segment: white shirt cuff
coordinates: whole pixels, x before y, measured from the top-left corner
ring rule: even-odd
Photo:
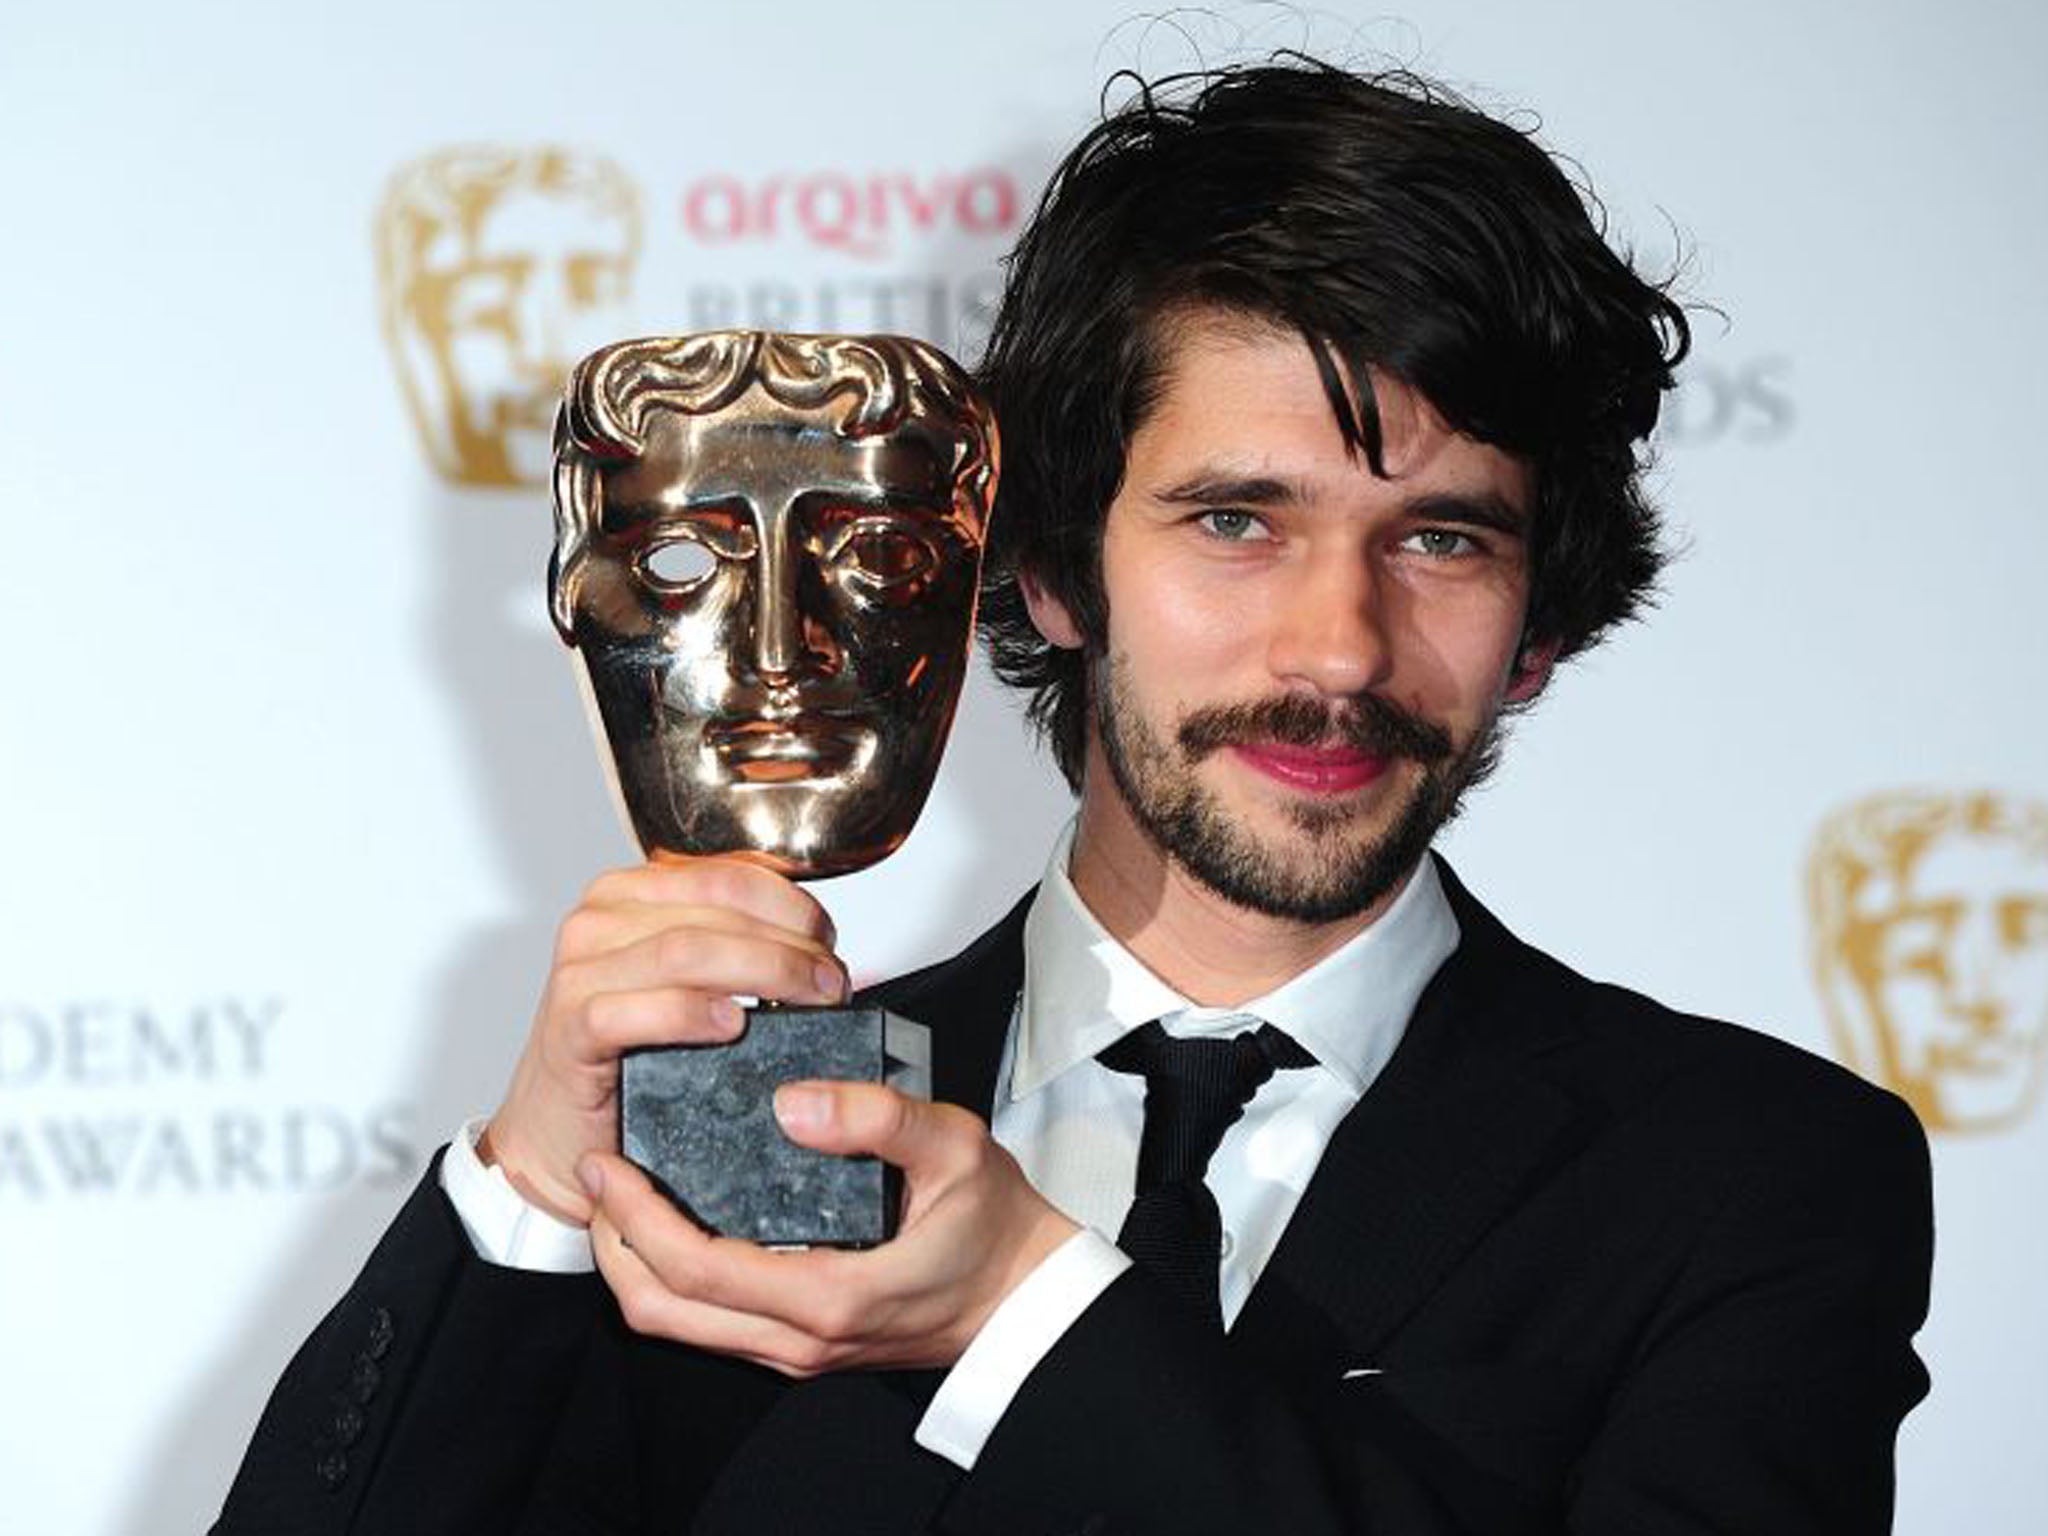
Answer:
[[[587,1229],[563,1221],[524,1200],[497,1165],[485,1168],[474,1148],[486,1122],[481,1117],[461,1125],[440,1166],[440,1184],[479,1257],[500,1266],[538,1272],[561,1273],[587,1272],[595,1267]]]
[[[1095,1230],[1083,1228],[1050,1254],[995,1308],[941,1384],[916,1429],[915,1443],[971,1472],[984,1445],[1026,1379],[1064,1333],[1131,1263],[1127,1255]]]

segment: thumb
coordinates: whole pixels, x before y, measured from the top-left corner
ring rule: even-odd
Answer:
[[[785,1135],[800,1145],[835,1154],[871,1154],[912,1174],[930,1165],[951,1139],[948,1108],[912,1098],[879,1084],[807,1081],[784,1084],[775,1093],[775,1111]]]

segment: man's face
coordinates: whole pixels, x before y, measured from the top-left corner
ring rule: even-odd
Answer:
[[[713,416],[656,411],[640,459],[604,471],[603,514],[577,588],[573,634],[599,706],[628,810],[644,847],[681,852],[757,851],[787,873],[818,876],[862,867],[887,853],[907,835],[931,786],[964,673],[979,565],[979,527],[956,510],[950,446],[915,430],[862,438],[841,437],[829,416],[775,406],[757,390]]]
[[[1527,467],[1507,454],[1451,432],[1421,396],[1384,376],[1377,380],[1387,478],[1347,455],[1311,355],[1298,335],[1241,321],[1199,317],[1182,328],[1157,409],[1132,437],[1123,484],[1107,515],[1102,551],[1109,649],[1091,664],[1090,788],[1106,770],[1121,808],[1155,850],[1240,907],[1308,924],[1366,913],[1398,886],[1485,760],[1502,704],[1534,695],[1548,670],[1543,660],[1515,669],[1529,582],[1524,532],[1532,488]],[[1066,614],[1040,595],[1035,605],[1055,642],[1078,641]]]
[[[1986,1128],[2022,1114],[2038,1092],[2048,1052],[2048,859],[2014,839],[1957,830],[1930,843],[1895,881],[1875,882],[1839,938],[1866,1027],[1874,1024],[1889,1064],[1880,1074],[1909,1099],[1931,1127],[1950,1129]]]
[[[402,350],[431,421],[423,423],[447,472],[463,482],[491,484],[544,484],[552,461],[551,424],[561,389],[576,359],[620,332],[636,242],[632,217],[622,208],[604,206],[585,190],[515,185],[482,208],[469,228],[445,221],[425,248],[403,298],[403,326],[414,333]]]

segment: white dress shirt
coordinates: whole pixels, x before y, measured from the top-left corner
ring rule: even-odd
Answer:
[[[1394,1053],[1423,988],[1458,944],[1459,931],[1432,861],[1427,858],[1384,914],[1341,948],[1267,994],[1230,1009],[1197,1006],[1147,969],[1100,926],[1067,877],[1072,827],[1056,843],[1024,929],[1025,978],[997,1081],[991,1128],[1039,1192],[1084,1228],[1000,1305],[941,1385],[916,1433],[919,1444],[969,1469],[1026,1375],[1129,1262],[1112,1241],[1134,1196],[1146,1090],[1142,1077],[1105,1068],[1095,1055],[1129,1032],[1155,1019],[1173,1037],[1230,1036],[1269,1021],[1317,1058],[1315,1068],[1275,1072],[1224,1135],[1205,1176],[1222,1218],[1220,1300],[1226,1328],[1234,1322],[1285,1230],[1333,1132]]]
[[[944,1380],[916,1431],[918,1443],[968,1470],[1026,1377],[1068,1328],[1130,1263],[1112,1241],[1133,1198],[1145,1092],[1143,1078],[1102,1067],[1096,1053],[1153,1019],[1174,1036],[1235,1035],[1262,1021],[1277,1025],[1316,1058],[1316,1067],[1274,1073],[1224,1136],[1206,1175],[1223,1224],[1220,1294],[1225,1327],[1233,1323],[1270,1258],[1336,1127],[1392,1056],[1423,988],[1458,944],[1459,930],[1431,860],[1426,858],[1384,915],[1345,945],[1269,993],[1230,1010],[1197,1006],[1152,973],[1103,930],[1067,878],[1072,827],[1056,843],[1024,929],[1025,978],[997,1078],[991,1129],[1040,1194],[1085,1229],[1055,1251],[997,1308]],[[562,1271],[592,1267],[587,1235],[527,1205],[496,1168],[484,1170],[473,1149],[479,1121],[463,1127],[442,1164],[442,1184],[480,1256],[513,1267]]]

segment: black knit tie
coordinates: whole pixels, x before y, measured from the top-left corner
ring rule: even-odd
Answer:
[[[1224,1135],[1274,1069],[1314,1066],[1314,1057],[1270,1023],[1231,1038],[1173,1038],[1153,1021],[1099,1052],[1098,1060],[1113,1070],[1144,1075],[1146,1082],[1145,1116],[1137,1168],[1136,1197],[1118,1236],[1118,1245],[1220,1332],[1222,1325],[1219,1283],[1221,1223],[1217,1202],[1204,1181],[1207,1166]]]

